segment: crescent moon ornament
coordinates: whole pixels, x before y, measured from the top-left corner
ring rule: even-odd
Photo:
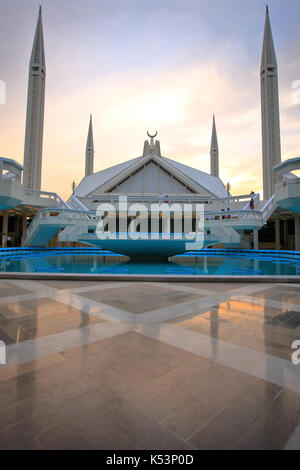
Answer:
[[[154,138],[157,136],[158,132],[156,131],[157,132],[153,135],[150,134],[148,130],[147,132],[148,138],[149,136],[151,140],[150,141],[150,148],[152,152],[154,148]]]
[[[147,133],[148,137],[150,137],[152,139],[156,137],[158,133],[158,131],[155,131],[157,132],[153,135],[150,134],[148,130]]]

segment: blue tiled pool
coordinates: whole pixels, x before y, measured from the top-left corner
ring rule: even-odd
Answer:
[[[221,250],[205,249],[194,252],[190,252],[174,257],[170,262],[128,261],[123,257],[110,251],[88,248],[21,248],[0,250],[0,272],[53,273],[116,274],[132,274],[189,275],[223,276],[228,275],[240,276],[245,275],[300,276],[300,252],[288,251],[256,250]]]

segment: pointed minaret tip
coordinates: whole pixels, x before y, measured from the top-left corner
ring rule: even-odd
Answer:
[[[218,148],[217,134],[216,130],[215,115],[213,115],[213,120],[212,133],[211,144],[211,148]]]
[[[218,177],[219,177],[219,156],[218,143],[216,127],[215,120],[215,115],[213,115],[213,124],[212,128],[211,145],[210,151],[211,163],[211,175]]]
[[[277,62],[276,55],[273,38],[270,19],[269,12],[269,8],[267,4],[266,8],[266,12],[264,32],[263,42],[263,46],[261,62],[261,74],[268,65],[277,66]]]
[[[88,132],[87,147],[93,149],[93,135],[92,118],[92,114],[90,114],[90,119]]]
[[[88,176],[94,173],[94,148],[93,133],[92,118],[92,114],[90,114],[90,119],[89,124],[87,141],[86,146],[86,151],[85,172],[85,176]]]
[[[36,27],[33,45],[30,62],[32,66],[39,66],[43,68],[45,73],[45,70],[46,66],[45,61],[44,42],[43,35],[42,12],[42,6],[40,6],[39,9],[39,13]]]
[[[38,18],[38,22],[42,20],[42,5],[40,5],[39,8]]]

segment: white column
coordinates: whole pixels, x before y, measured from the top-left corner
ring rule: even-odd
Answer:
[[[2,232],[7,234],[8,230],[8,212],[6,211],[2,213],[3,217],[3,219]]]
[[[207,262],[208,260],[206,255],[204,258],[204,271],[207,275],[208,271],[208,264]]]
[[[276,246],[276,250],[280,250],[281,249],[280,240],[280,218],[281,217],[277,216],[275,218],[275,234]]]
[[[8,235],[8,212],[6,211],[5,210],[2,214],[3,219],[2,228],[2,233]],[[1,248],[2,246],[2,239],[1,241]],[[5,247],[7,246],[7,242],[6,241],[6,246],[3,247]]]
[[[240,234],[240,245],[241,249],[245,249],[248,250],[249,248],[249,240],[247,236],[246,236],[244,231],[242,230]]]
[[[254,245],[253,248],[254,250],[258,250],[259,249],[259,245],[258,230],[254,230],[253,233],[253,241]]]
[[[27,214],[25,213],[23,213],[22,218],[22,225],[21,242],[21,246],[25,246],[23,244],[23,238],[26,232],[27,228]]]
[[[22,217],[22,235],[23,237],[27,229],[27,215],[24,214]]]
[[[286,218],[284,221],[284,249],[287,250],[288,248],[288,221]]]
[[[0,181],[2,181],[2,178],[4,167],[2,159],[0,162]]]
[[[300,251],[300,215],[296,215],[295,218],[295,249],[296,251]]]

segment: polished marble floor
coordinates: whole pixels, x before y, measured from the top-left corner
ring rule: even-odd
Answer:
[[[0,285],[0,339],[6,343],[6,365],[0,365],[0,449],[163,449],[167,450],[198,449],[300,449],[300,366],[292,363],[292,343],[300,338],[300,286],[291,284],[245,284],[122,282],[1,280]]]

